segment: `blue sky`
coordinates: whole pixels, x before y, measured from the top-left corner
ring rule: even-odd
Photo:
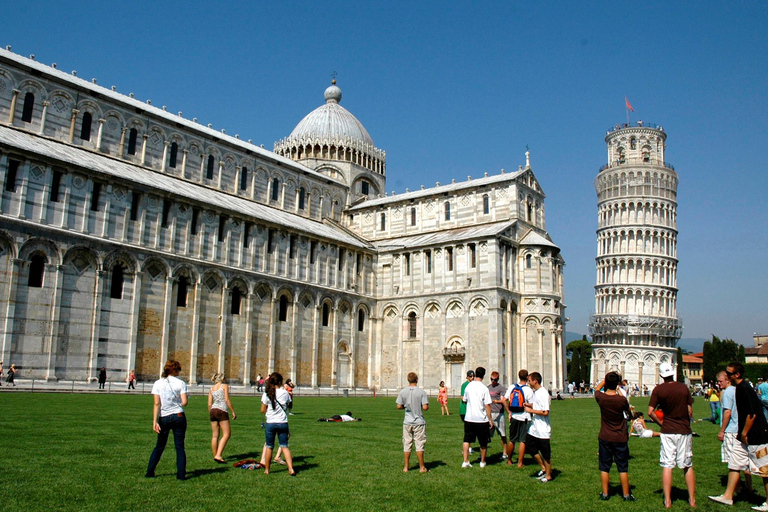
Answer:
[[[589,315],[594,311],[596,202],[593,180],[606,158],[605,130],[625,120],[625,94],[635,109],[632,119],[663,125],[668,135],[666,159],[679,171],[678,314],[684,318],[684,338],[730,337],[751,347],[753,332],[768,333],[767,211],[768,123],[768,2],[738,2],[454,2],[432,3],[400,2],[69,2],[15,1],[0,4],[3,23],[0,44],[63,70],[77,70],[77,75],[159,105],[268,147],[289,133],[302,117],[319,105],[334,70],[344,94],[342,102],[365,125],[377,146],[387,151],[388,193],[515,169],[524,162],[525,146],[530,146],[532,166],[547,195],[547,228],[566,259],[566,299],[569,331],[586,332]]]

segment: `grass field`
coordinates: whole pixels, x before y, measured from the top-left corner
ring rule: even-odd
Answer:
[[[617,474],[612,474],[612,499],[606,503],[596,500],[600,490],[596,456],[599,409],[592,398],[552,402],[554,481],[543,485],[530,477],[538,468],[529,457],[523,470],[502,464],[498,437],[493,439],[487,468],[460,469],[462,428],[456,398],[449,402],[456,415],[442,417],[435,399],[426,415],[428,442],[426,452],[429,474],[403,473],[401,440],[402,412],[395,409],[393,398],[298,398],[291,422],[291,444],[298,476],[290,479],[284,466],[274,466],[271,475],[215,464],[212,460],[206,397],[193,396],[187,408],[189,426],[187,431],[188,481],[175,481],[175,456],[171,438],[154,480],[142,477],[157,436],[151,431],[151,397],[131,395],[60,394],[0,392],[0,509],[9,511],[90,510],[150,511],[241,510],[366,510],[385,511],[482,509],[520,511],[644,510],[663,509],[658,462],[658,439],[630,438],[630,481],[637,503],[621,502]],[[709,502],[705,496],[722,492],[727,469],[719,461],[720,445],[716,438],[717,426],[704,422],[694,425],[701,437],[694,438],[694,465],[697,475],[697,497],[700,510],[721,510],[727,507]],[[231,463],[243,458],[258,458],[264,439],[257,397],[232,397],[239,418],[233,424],[233,436],[224,454]],[[673,491],[674,509],[689,509],[681,471],[676,470]],[[365,421],[358,423],[318,423],[316,419],[350,410]],[[733,510],[747,510],[765,499],[761,489],[757,497],[735,503]],[[697,398],[694,409],[697,418],[708,417],[707,403]],[[632,403],[640,410],[647,408],[647,398],[635,398]],[[418,469],[414,454],[411,467]]]

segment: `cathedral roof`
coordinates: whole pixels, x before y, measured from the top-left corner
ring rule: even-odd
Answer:
[[[553,242],[543,235],[531,229],[526,235],[524,235],[520,242],[521,247],[525,245],[532,246],[542,246],[556,248],[559,252],[559,247],[554,244]]]
[[[127,184],[134,184],[193,200],[202,204],[208,204],[215,208],[231,212],[286,228],[311,233],[319,237],[357,247],[368,247],[357,238],[326,224],[229,194],[170,176],[148,170],[140,166],[57,141],[32,135],[22,131],[0,125],[0,143],[56,160],[74,167],[87,169],[123,181]]]
[[[341,89],[335,85],[335,79],[331,86],[326,89],[324,95],[326,103],[311,112],[301,120],[291,133],[287,139],[294,139],[317,140],[325,142],[341,141],[350,139],[368,144],[373,146],[374,144],[366,129],[356,117],[340,105],[342,94]]]
[[[450,243],[456,243],[465,240],[474,240],[496,236],[504,232],[514,225],[516,221],[507,220],[478,226],[470,226],[452,229],[449,229],[426,233],[386,239],[374,242],[375,249],[384,251],[391,250],[399,251],[406,248],[430,245],[440,245]]]

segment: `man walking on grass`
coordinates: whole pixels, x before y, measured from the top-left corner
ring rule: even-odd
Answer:
[[[396,401],[397,408],[405,410],[403,426],[404,472],[409,472],[409,463],[412,444],[415,448],[421,474],[427,472],[424,459],[424,452],[426,441],[426,424],[423,414],[429,408],[427,395],[424,390],[418,387],[418,377],[416,373],[412,372],[407,375],[409,386],[401,390]]]
[[[729,364],[726,371],[732,385],[736,387],[735,396],[738,419],[738,438],[746,448],[748,455],[750,473],[761,476],[766,490],[768,493],[768,423],[765,418],[761,401],[753,389],[744,378],[744,367],[742,363],[735,362]],[[752,506],[752,510],[763,511],[768,511],[768,502],[764,502],[761,506]]]
[[[674,381],[675,371],[670,363],[662,363],[659,367],[659,374],[665,381],[654,388],[650,399],[648,413],[649,417],[661,426],[660,439],[660,465],[662,469],[662,484],[665,508],[672,507],[671,494],[673,476],[672,473],[675,466],[683,469],[691,507],[696,507],[695,492],[695,475],[692,466],[692,432],[690,427],[693,399],[687,386],[683,383]],[[659,419],[654,411],[658,405],[663,412],[663,420]]]
[[[505,407],[509,415],[510,424],[509,429],[509,441],[507,449],[507,453],[509,457],[507,464],[512,465],[512,457],[514,453],[515,443],[518,443],[518,458],[517,467],[522,469],[525,452],[525,442],[531,417],[529,413],[525,412],[524,404],[533,402],[533,391],[528,385],[528,371],[523,369],[518,372],[519,383],[509,388],[505,396]],[[522,393],[522,397],[518,396]],[[518,395],[517,399],[514,395]]]
[[[494,430],[498,433],[501,439],[502,447],[502,460],[507,459],[507,439],[506,434],[507,426],[507,417],[504,411],[504,406],[506,389],[499,381],[500,374],[496,371],[491,373],[491,383],[488,387],[492,402],[491,407],[492,418],[495,429],[491,431],[493,436]]]
[[[525,404],[525,412],[531,414],[533,419],[526,437],[526,448],[534,457],[541,469],[536,476],[543,484],[552,480],[551,449],[550,445],[551,429],[549,414],[551,397],[547,391],[541,384],[542,377],[540,373],[534,372],[529,375],[529,383],[534,392],[532,402]]]
[[[749,459],[747,447],[737,439],[738,435],[738,412],[735,401],[736,387],[732,385],[726,372],[722,371],[717,374],[717,381],[722,393],[720,398],[722,414],[722,424],[717,438],[722,442],[721,451],[721,461],[728,464],[728,478],[725,492],[718,496],[709,496],[710,500],[727,505],[733,505],[733,497],[739,484],[740,478],[739,474],[741,470],[745,473],[746,491],[752,491],[751,476],[749,469]]]
[[[474,372],[474,380],[467,385],[462,399],[466,404],[466,414],[464,421],[463,461],[462,468],[472,467],[468,459],[470,444],[477,439],[480,445],[480,467],[484,468],[486,464],[487,447],[490,437],[490,433],[494,426],[491,413],[491,398],[487,387],[482,383],[486,370],[482,367],[478,367]]]
[[[610,469],[615,461],[619,475],[624,501],[635,501],[635,497],[630,492],[628,473],[629,455],[627,421],[627,416],[630,412],[629,404],[626,398],[618,394],[617,389],[620,379],[619,375],[615,372],[608,372],[601,383],[597,385],[595,392],[595,398],[600,408],[601,414],[601,426],[598,437],[599,447],[599,466],[602,491],[599,496],[600,500],[607,501],[609,497]]]

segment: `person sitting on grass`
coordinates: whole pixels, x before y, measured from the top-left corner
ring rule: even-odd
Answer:
[[[359,418],[355,418],[350,410],[346,413],[341,415],[334,415],[330,417],[326,418],[319,418],[317,422],[343,422],[360,421],[363,419]]]
[[[645,421],[644,416],[642,412],[635,412],[630,428],[630,435],[644,438],[659,437],[660,433],[647,428]]]

